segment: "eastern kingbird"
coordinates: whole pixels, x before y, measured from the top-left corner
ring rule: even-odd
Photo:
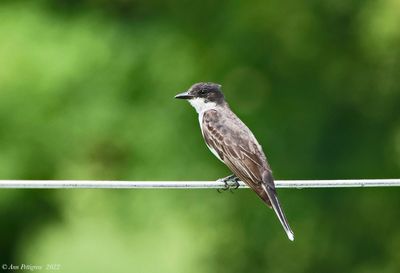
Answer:
[[[294,235],[290,227],[278,200],[271,169],[263,152],[261,147],[252,133],[246,125],[232,112],[221,91],[221,85],[213,83],[196,83],[186,92],[176,95],[175,98],[180,99],[186,99],[196,110],[199,116],[200,127],[206,144],[213,154],[231,170],[234,174],[222,179],[228,189],[231,185],[227,182],[236,182],[237,188],[239,179],[247,184],[268,206],[274,210],[286,233],[290,240],[294,241]]]

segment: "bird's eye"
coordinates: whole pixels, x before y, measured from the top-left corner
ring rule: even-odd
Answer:
[[[200,95],[202,95],[206,94],[206,90],[205,89],[201,89],[199,92]]]

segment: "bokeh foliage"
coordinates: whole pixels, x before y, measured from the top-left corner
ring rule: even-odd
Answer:
[[[202,141],[195,112],[186,103],[175,101],[172,96],[199,81],[214,81],[220,83],[231,106],[253,131],[263,145],[277,179],[391,178],[400,176],[400,7],[397,0],[360,1],[194,1],[133,1],[121,0],[49,1],[1,1],[0,7],[0,179],[102,179],[139,180],[212,180],[230,174],[208,151]],[[400,211],[399,189],[377,189],[279,190],[280,197],[296,236],[294,244],[288,241],[274,215],[249,190],[219,195],[213,190],[196,191],[96,190],[0,190],[0,263],[60,264],[63,272],[320,272],[400,272]]]

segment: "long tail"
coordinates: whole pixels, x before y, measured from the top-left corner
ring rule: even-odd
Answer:
[[[267,194],[272,207],[277,216],[285,231],[289,239],[292,241],[294,240],[294,234],[289,225],[285,215],[278,200],[275,188],[273,182],[272,174],[268,171],[266,171],[263,175],[263,180],[262,187],[265,191]]]

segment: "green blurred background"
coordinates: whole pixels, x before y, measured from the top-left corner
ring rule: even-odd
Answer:
[[[356,1],[335,0],[321,1],[272,0],[240,1],[160,1],[97,0],[30,1],[2,0],[0,6],[0,179],[207,180],[213,180],[228,175],[229,171],[208,150],[202,140],[195,111],[186,103],[174,100],[173,96],[195,82],[210,81],[221,83],[231,107],[253,131],[263,146],[277,179],[400,178],[400,6],[398,0]],[[0,264],[61,264],[61,272],[275,272],[400,272],[400,188],[372,189],[281,189],[278,193],[297,239],[292,243],[288,240],[274,214],[249,190],[240,190],[232,194],[219,194],[214,190],[0,190]]]

